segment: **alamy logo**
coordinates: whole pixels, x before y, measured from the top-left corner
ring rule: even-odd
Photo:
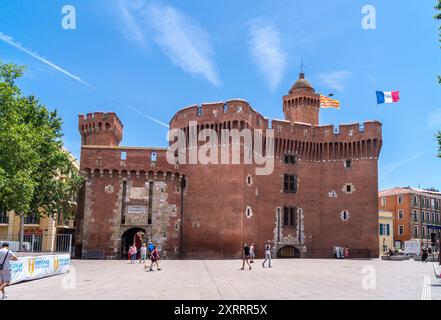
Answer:
[[[76,24],[76,8],[72,5],[64,5],[62,8],[61,13],[64,15],[62,19],[61,24],[62,28],[66,30],[73,30],[77,29]]]
[[[258,129],[251,130],[247,128],[241,130],[237,129],[221,129],[219,135],[218,130],[207,128],[198,131],[198,126],[196,121],[189,121],[189,127],[188,134],[182,129],[171,129],[168,134],[167,140],[172,143],[168,148],[166,156],[169,164],[240,164],[243,157],[243,164],[254,164],[258,166],[255,171],[256,175],[270,175],[274,169],[274,129],[268,129],[264,130]]]
[[[360,273],[365,274],[362,279],[361,283],[364,290],[375,290],[376,288],[376,271],[374,266],[372,265],[364,265]]]
[[[362,11],[361,11],[364,16],[361,21],[361,25],[364,30],[372,30],[376,29],[376,10],[375,6],[371,5],[367,5],[363,6]]]

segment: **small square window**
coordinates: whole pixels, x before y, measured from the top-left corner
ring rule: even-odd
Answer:
[[[345,168],[351,168],[352,166],[352,160],[351,159],[347,159],[346,161],[345,159]]]
[[[285,154],[283,158],[284,165],[285,164],[295,164],[297,160],[296,156],[292,154]]]
[[[283,190],[284,192],[295,193],[297,192],[297,179],[296,175],[286,174],[284,174],[283,186]]]

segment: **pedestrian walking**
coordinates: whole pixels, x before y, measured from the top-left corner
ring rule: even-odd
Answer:
[[[144,263],[146,262],[147,254],[147,248],[146,243],[143,243],[140,249],[140,258],[139,263]]]
[[[133,245],[131,248],[131,264],[134,264],[136,260],[137,256],[137,249],[136,245]]]
[[[151,253],[153,252],[154,248],[154,246],[152,242],[150,240],[147,249],[148,247],[148,259],[152,258],[151,257]]]
[[[255,253],[255,247],[253,242],[250,247],[250,263],[254,263]]]
[[[157,246],[153,246],[153,248],[150,256],[151,264],[149,270],[149,271],[153,271],[153,266],[156,265],[157,269],[158,272],[159,270],[160,272],[161,268],[159,268],[159,262],[160,258],[159,253],[156,247]],[[145,269],[147,269],[147,266],[145,266]]]
[[[244,247],[243,245],[242,250],[243,264],[241,270],[244,270],[245,266],[245,262],[249,267],[249,269],[250,271],[252,267],[251,266],[249,263],[250,255],[250,247],[246,244],[248,243],[244,243]]]
[[[9,245],[7,242],[3,242],[1,250],[0,248],[0,290],[2,294],[2,298],[3,300],[8,298],[8,297],[5,292],[5,288],[10,285],[11,279],[11,271],[10,260],[14,260],[13,261],[17,260],[17,258],[14,253],[10,250],[9,249]]]
[[[271,269],[271,242],[272,241],[268,240],[265,245],[264,251],[265,257],[265,259],[262,264],[262,267],[265,267],[266,260],[267,261],[269,262],[269,266]]]

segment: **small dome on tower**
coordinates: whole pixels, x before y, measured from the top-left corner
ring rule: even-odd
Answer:
[[[289,92],[289,94],[291,94],[295,91],[308,91],[313,92],[315,91],[311,84],[305,79],[305,75],[303,72],[299,74],[299,78],[294,84]]]

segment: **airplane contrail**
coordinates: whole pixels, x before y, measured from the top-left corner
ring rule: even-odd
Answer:
[[[13,38],[1,32],[0,33],[0,40],[1,40],[23,52],[51,67],[73,79],[78,82],[98,92],[93,86],[79,77],[62,68],[54,63],[44,58],[30,50],[24,47]],[[168,128],[169,126],[163,122],[150,116],[135,108],[125,103],[122,103],[112,97],[106,95],[109,99],[113,100],[117,103],[122,105],[143,116],[148,119]]]
[[[92,86],[83,80],[79,77],[69,72],[55,64],[44,58],[38,55],[30,50],[25,48],[19,43],[15,41],[12,37],[8,36],[1,32],[0,33],[0,40],[1,40],[7,43],[21,51],[29,55],[46,64],[62,73],[79,82],[85,85],[90,86]]]

